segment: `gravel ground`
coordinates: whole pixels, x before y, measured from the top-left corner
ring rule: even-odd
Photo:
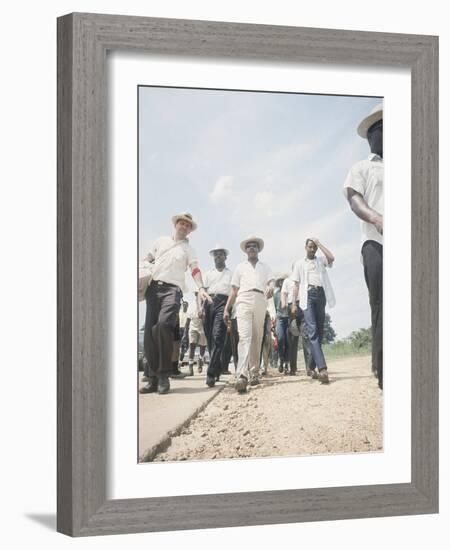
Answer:
[[[305,455],[319,454],[381,451],[383,444],[383,395],[371,373],[369,356],[340,359],[328,362],[330,385],[324,385],[307,377],[302,366],[297,376],[284,376],[272,368],[259,386],[251,387],[246,394],[237,394],[233,388],[234,376],[229,377],[230,383],[217,396],[172,442],[168,449],[155,457],[153,461],[162,461]]]

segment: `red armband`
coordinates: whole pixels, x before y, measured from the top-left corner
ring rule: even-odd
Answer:
[[[190,272],[192,273],[192,277],[194,277],[198,274],[201,273],[200,269],[197,267],[196,267]]]

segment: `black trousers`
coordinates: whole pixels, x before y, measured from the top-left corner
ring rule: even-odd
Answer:
[[[215,378],[221,374],[222,370],[222,355],[227,331],[226,326],[223,320],[224,311],[228,296],[220,294],[214,295],[212,304],[205,303],[204,308],[204,328],[209,350],[210,360],[207,372],[207,376]]]
[[[149,376],[169,376],[172,372],[172,356],[173,350],[174,334],[178,321],[178,317],[182,293],[178,286],[152,281],[146,292],[146,314],[144,334],[144,350],[149,366]]]
[[[379,387],[383,388],[383,248],[381,244],[370,240],[363,244],[362,251],[364,270],[364,274],[369,293],[369,298],[371,310],[372,340],[372,369],[378,378]]]

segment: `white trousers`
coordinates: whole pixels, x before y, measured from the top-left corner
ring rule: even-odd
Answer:
[[[262,341],[264,330],[264,323],[267,304],[267,301],[263,294],[252,291],[239,293],[236,303],[236,317],[239,336],[238,349],[237,377],[244,376],[248,379],[254,379],[259,377],[259,371]]]

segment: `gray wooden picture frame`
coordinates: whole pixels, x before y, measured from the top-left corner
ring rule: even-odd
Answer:
[[[434,513],[438,512],[438,37],[184,20],[75,13],[58,18],[58,426],[57,531],[75,536],[191,529]],[[332,64],[358,64],[370,67],[383,66],[410,68],[412,77],[412,304],[411,483],[117,500],[106,499],[107,352],[109,341],[106,321],[108,314],[108,188],[106,146],[106,52],[113,50],[128,50],[158,54]]]

